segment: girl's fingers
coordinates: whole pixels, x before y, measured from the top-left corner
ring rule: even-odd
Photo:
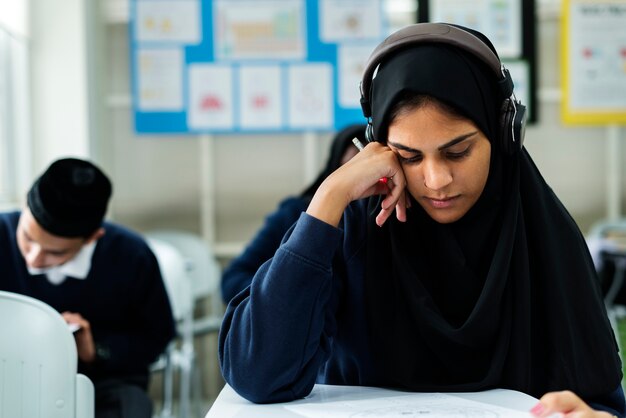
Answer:
[[[406,215],[407,201],[404,188],[394,185],[391,191],[381,203],[382,208],[376,218],[376,222],[378,226],[382,226],[386,220],[390,217],[395,210],[397,219],[402,222],[406,222]]]

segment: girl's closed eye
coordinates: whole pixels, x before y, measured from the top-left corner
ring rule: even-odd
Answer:
[[[422,161],[422,154],[420,153],[415,154],[406,157],[401,155],[400,153],[397,153],[397,157],[400,162],[400,163],[405,164],[418,163]]]
[[[445,152],[445,156],[447,159],[454,160],[458,160],[462,159],[466,157],[470,154],[471,149],[471,145],[467,145],[464,150],[458,151],[446,150]]]

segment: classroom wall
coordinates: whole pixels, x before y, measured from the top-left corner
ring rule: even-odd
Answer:
[[[92,155],[111,175],[115,184],[114,199],[111,206],[111,217],[139,230],[161,227],[174,227],[204,233],[207,222],[211,224],[211,233],[225,258],[237,252],[261,224],[265,216],[283,196],[299,192],[311,177],[310,170],[302,170],[307,163],[305,152],[314,152],[313,164],[318,168],[323,164],[330,135],[317,135],[313,146],[300,135],[218,135],[207,138],[192,136],[138,136],[133,133],[130,103],[128,34],[126,1],[120,0],[101,0],[91,11],[79,0],[33,0],[33,86],[35,127],[34,136],[36,169],[58,154],[68,153]],[[539,106],[538,124],[528,127],[525,144],[548,182],[561,198],[583,230],[606,215],[607,128],[601,127],[565,127],[559,120],[559,2],[554,0],[538,1],[537,23]],[[621,146],[620,159],[623,166],[626,159],[626,146]],[[622,197],[626,185],[623,170],[621,176]],[[621,143],[625,135],[623,127],[620,131]],[[49,19],[51,14],[60,18]]]
[[[215,192],[213,221],[218,242],[240,244],[247,241],[260,224],[265,214],[272,210],[280,199],[289,193],[298,193],[306,183],[304,144],[302,135],[286,134],[252,135],[216,135],[206,139],[197,136],[145,135],[137,136],[132,131],[131,109],[128,94],[130,87],[129,73],[128,27],[125,21],[106,25],[106,67],[102,69],[108,85],[108,102],[104,104],[110,133],[104,154],[108,156],[106,163],[116,178],[125,179],[117,186],[113,208],[115,219],[143,230],[158,227],[174,227],[202,232],[202,218],[203,170],[209,170]],[[313,153],[318,155],[314,172],[323,164],[331,134],[318,134],[314,140]],[[212,156],[208,157],[204,141],[208,141]]]
[[[33,146],[31,150],[33,158],[33,170],[37,173],[44,169],[50,161],[62,155],[85,157],[90,156],[89,143],[89,127],[88,96],[89,92],[87,66],[86,6],[89,2],[78,0],[30,0],[30,22],[32,114],[33,121],[32,126]]]

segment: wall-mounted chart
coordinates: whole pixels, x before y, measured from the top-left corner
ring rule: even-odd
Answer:
[[[371,51],[388,33],[380,0],[131,0],[131,50],[134,120],[136,133],[240,133],[318,131],[332,131],[351,123],[364,121],[360,108],[358,87],[364,65]]]
[[[565,122],[572,124],[626,124],[626,0],[599,1],[595,0],[563,0],[562,49],[562,85],[564,96],[562,103],[562,115]]]

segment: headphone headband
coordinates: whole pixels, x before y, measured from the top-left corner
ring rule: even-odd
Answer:
[[[368,120],[365,134],[368,142],[376,140],[371,119],[372,113],[370,101],[371,91],[375,71],[386,56],[408,46],[424,43],[435,43],[452,45],[471,54],[483,62],[495,75],[501,93],[500,130],[499,137],[502,150],[510,155],[522,149],[526,120],[526,107],[516,99],[513,93],[513,82],[509,72],[502,64],[496,53],[490,48],[489,44],[470,32],[450,24],[440,23],[420,23],[405,27],[392,34],[374,49],[367,62],[360,85],[361,98],[360,103],[364,115]]]
[[[454,26],[442,23],[421,23],[403,28],[392,34],[374,49],[366,63],[360,87],[361,91],[361,104],[365,117],[371,117],[370,98],[370,91],[374,73],[383,58],[392,52],[416,43],[443,43],[455,46],[472,53],[481,59],[494,73],[499,80],[503,80],[507,78],[503,71],[501,63],[497,56],[481,39],[470,33]]]

